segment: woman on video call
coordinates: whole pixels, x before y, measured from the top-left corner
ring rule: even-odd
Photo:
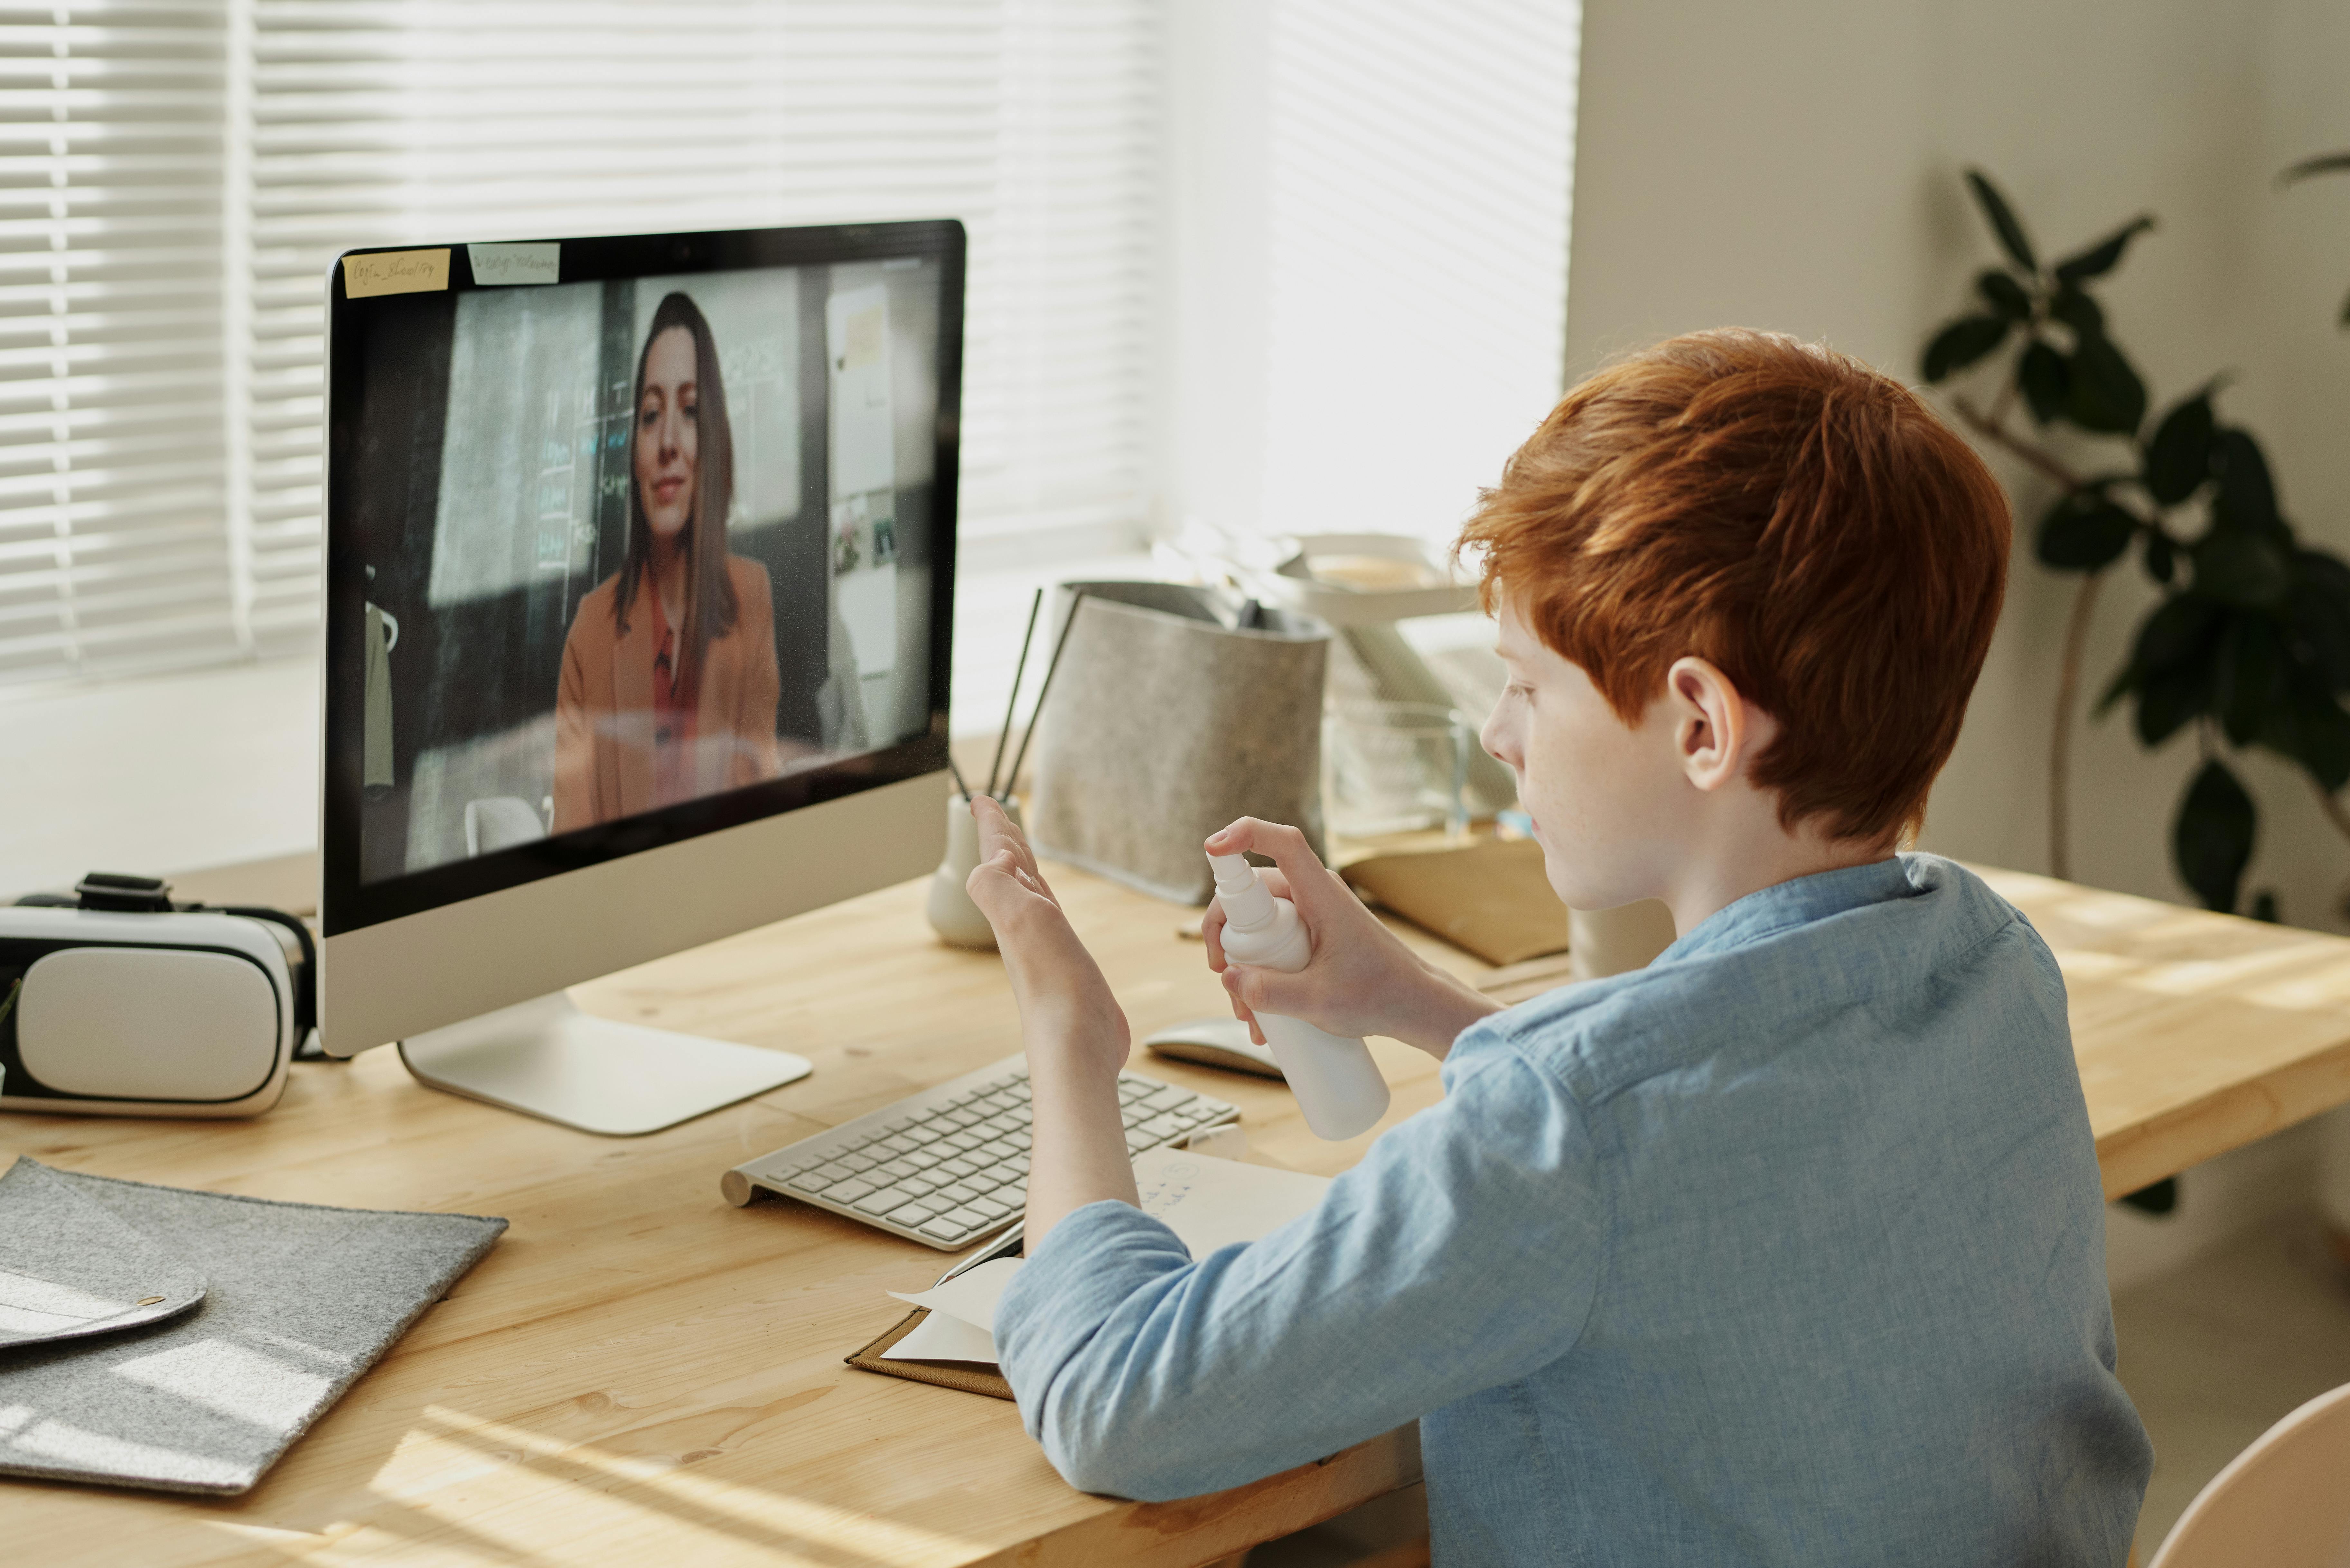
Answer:
[[[769,576],[764,565],[727,551],[727,519],[733,487],[733,444],[715,344],[704,315],[685,294],[671,293],[655,309],[637,366],[627,554],[620,568],[584,597],[566,638],[557,703],[553,830],[564,832],[772,778],[779,772],[776,727],[779,682]]]

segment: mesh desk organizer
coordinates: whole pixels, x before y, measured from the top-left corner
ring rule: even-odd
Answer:
[[[178,1189],[61,1171],[20,1158],[0,1180],[0,1474],[214,1495],[242,1494],[494,1243],[507,1221],[474,1216],[356,1210]]]

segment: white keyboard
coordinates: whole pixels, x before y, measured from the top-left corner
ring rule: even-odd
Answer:
[[[721,1180],[727,1201],[744,1206],[759,1189],[816,1206],[943,1251],[963,1248],[1018,1221],[1024,1207],[1030,1142],[1029,1085],[1024,1057],[1015,1055],[736,1167]],[[1119,1086],[1129,1153],[1182,1141],[1200,1130],[1238,1119],[1234,1106],[1149,1078],[1122,1072]]]

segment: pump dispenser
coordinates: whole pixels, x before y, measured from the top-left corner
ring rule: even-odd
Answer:
[[[1375,1124],[1389,1106],[1389,1091],[1362,1039],[1334,1036],[1299,1019],[1260,1012],[1256,1020],[1298,1103],[1309,1128],[1319,1137],[1334,1141],[1355,1137]],[[1284,972],[1301,971],[1312,958],[1311,938],[1291,901],[1274,896],[1243,856],[1208,856],[1226,921],[1221,940],[1226,956],[1235,961]]]

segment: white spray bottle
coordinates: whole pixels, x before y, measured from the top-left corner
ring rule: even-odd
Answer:
[[[1256,1020],[1300,1106],[1309,1128],[1319,1137],[1336,1141],[1354,1137],[1374,1125],[1388,1107],[1389,1091],[1362,1039],[1334,1036],[1299,1019],[1260,1012]],[[1284,972],[1301,971],[1312,959],[1311,938],[1291,901],[1274,896],[1243,856],[1208,856],[1226,921],[1221,939],[1224,954],[1234,961]]]

